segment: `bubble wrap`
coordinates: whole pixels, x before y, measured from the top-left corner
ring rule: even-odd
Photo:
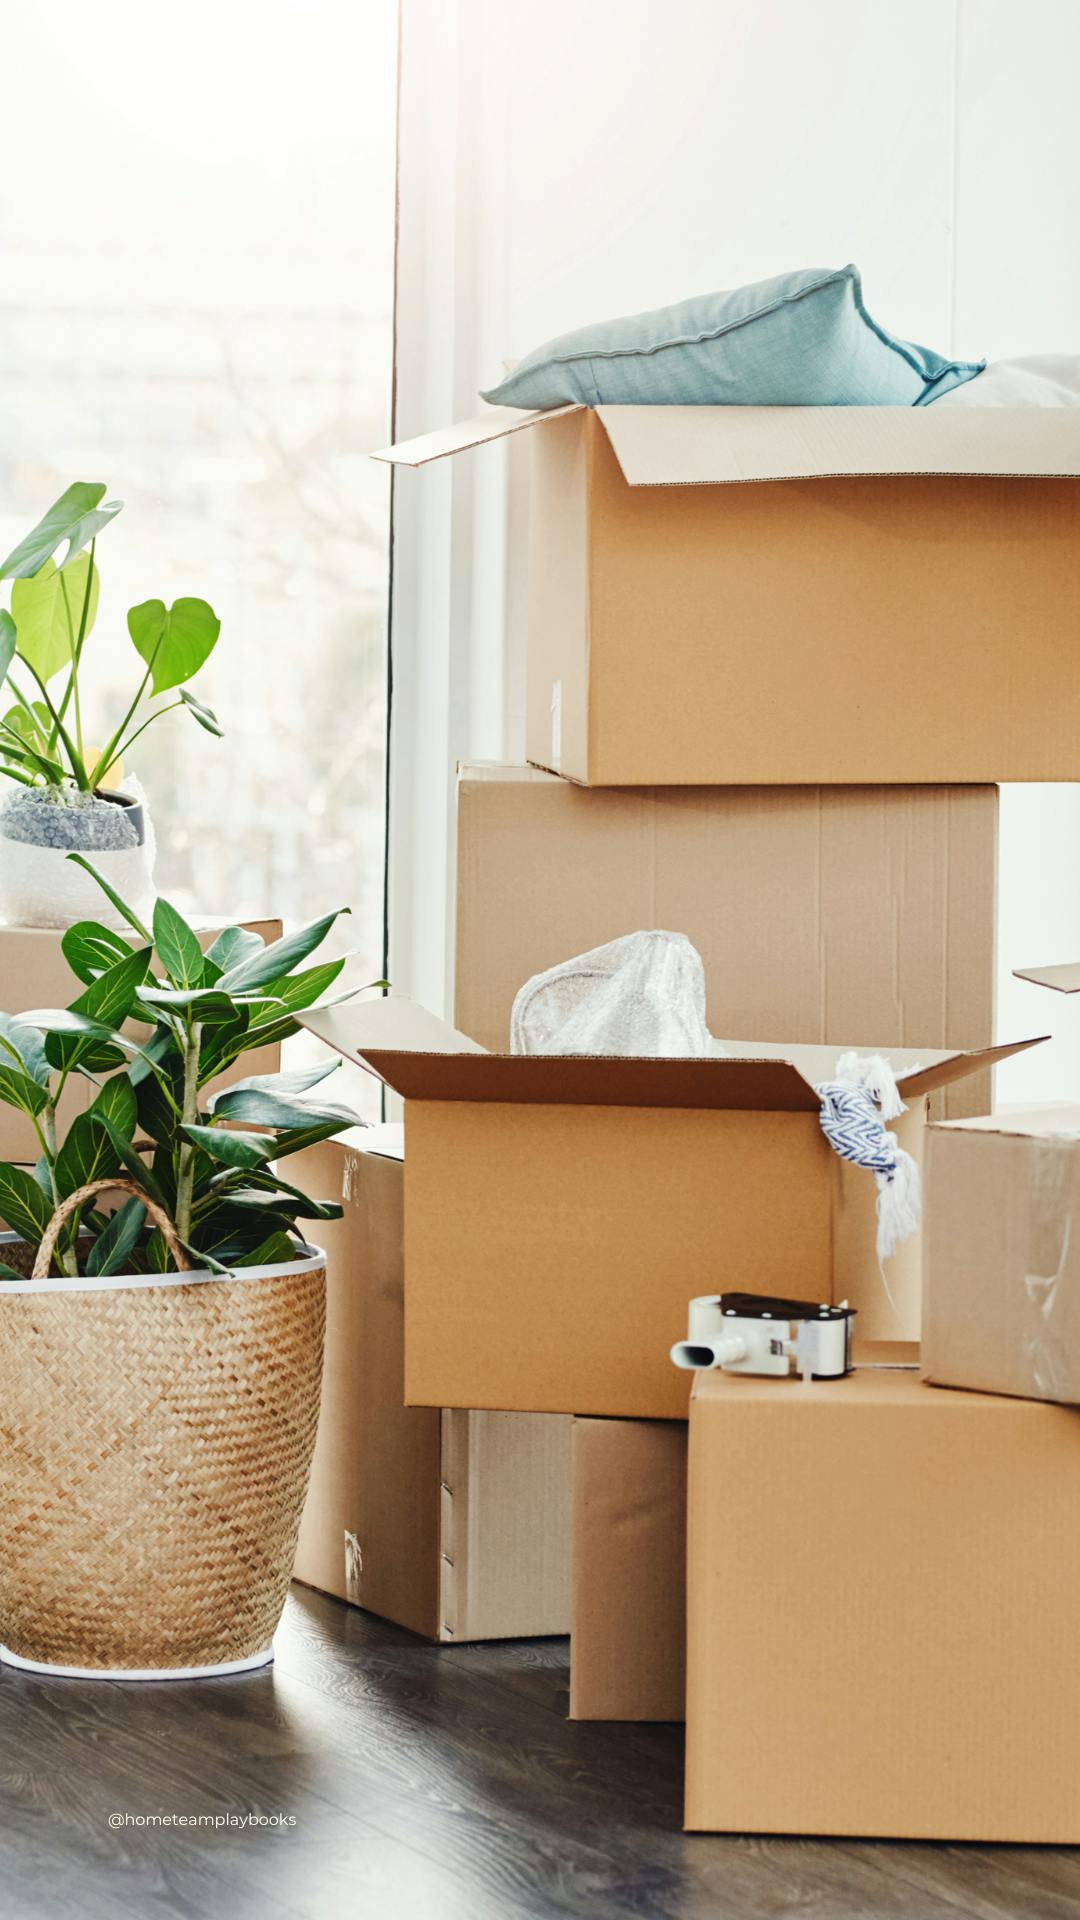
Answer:
[[[84,852],[119,894],[144,921],[152,914],[155,894],[153,884],[154,836],[142,789],[135,780],[127,780],[122,790],[144,805],[146,839],[143,845],[135,844],[131,821],[111,803],[81,799],[72,807],[42,798],[42,790],[17,789],[0,807],[0,919],[8,925],[63,929],[87,917],[120,932],[129,928],[93,878],[65,856],[68,850]]]
[[[519,990],[511,1014],[511,1049],[516,1054],[622,1055],[644,1057],[699,1057],[726,1053],[706,1028],[704,971],[700,955],[684,935],[656,930],[631,933],[533,977]]]

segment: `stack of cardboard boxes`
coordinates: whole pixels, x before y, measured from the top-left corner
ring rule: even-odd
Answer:
[[[889,1055],[908,1107],[896,1130],[917,1161],[933,1140],[927,1235],[940,1298],[962,1270],[972,1313],[994,1229],[975,1237],[972,1213],[1001,1197],[987,1161],[961,1205],[967,1158],[987,1141],[992,1045],[997,781],[1080,777],[1080,684],[1073,631],[1080,578],[1080,431],[1068,414],[857,409],[569,408],[544,417],[504,411],[391,452],[410,466],[525,426],[535,442],[527,768],[463,769],[459,785],[457,1032],[392,1000],[326,1010],[309,1024],[405,1098],[404,1275],[393,1278],[408,1407],[573,1418],[572,1711],[580,1717],[687,1718],[687,1825],[695,1829],[1080,1841],[1080,1675],[1069,1651],[1080,1488],[1080,1420],[1061,1407],[926,1386],[914,1368],[922,1318],[922,1233],[879,1271],[873,1180],[835,1157],[821,1133],[816,1087],[848,1046]],[[618,935],[656,925],[688,934],[705,959],[709,1021],[728,1057],[684,1060],[508,1056],[509,1007],[529,975]],[[733,1288],[857,1306],[862,1367],[835,1383],[699,1375],[693,1393],[666,1358],[691,1296]],[[1065,1257],[1045,1233],[1026,1266],[1050,1287]],[[1077,1175],[1075,1145],[1054,1196]]]

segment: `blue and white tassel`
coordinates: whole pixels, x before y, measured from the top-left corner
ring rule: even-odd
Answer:
[[[900,1243],[918,1228],[920,1215],[920,1180],[918,1166],[884,1124],[906,1111],[890,1064],[880,1056],[861,1057],[850,1052],[838,1059],[836,1080],[819,1084],[816,1090],[822,1102],[821,1127],[828,1141],[841,1157],[874,1173],[878,1189],[877,1253],[880,1264],[893,1255]]]

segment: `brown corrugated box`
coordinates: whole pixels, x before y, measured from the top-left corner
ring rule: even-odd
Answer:
[[[1080,596],[1080,421],[1068,410],[608,406],[537,413],[504,408],[387,451],[386,458],[412,467],[524,428],[534,444],[527,712],[527,758],[584,783],[598,786],[1071,780],[1080,777],[1080,667],[1073,614]]]
[[[1080,1664],[1076,1659],[1076,1593],[1080,1575],[1080,1416],[1074,1410],[928,1387],[908,1373],[869,1372],[810,1385],[699,1375],[690,1418],[686,1825],[689,1830],[1065,1844],[1080,1843]]]
[[[536,769],[469,765],[459,773],[455,1025],[493,1052],[508,1047],[513,998],[530,976],[628,932],[659,926],[686,934],[704,959],[709,1026],[740,1040],[771,1033],[826,1044],[868,1035],[880,1046],[979,1047],[993,1042],[998,795],[995,787],[680,788],[588,791]],[[990,1075],[966,1078],[942,1097],[949,1118],[990,1110]]]
[[[85,989],[72,972],[61,949],[61,931],[0,925],[0,1008],[12,1015],[32,1009],[65,1008]],[[0,1104],[0,1160],[35,1161],[41,1148],[28,1117],[8,1106]],[[97,1089],[77,1073],[70,1078],[58,1106],[58,1129],[60,1138],[77,1114],[89,1105]],[[280,1061],[280,1047],[253,1049],[211,1085],[223,1086],[240,1077],[277,1071]],[[281,937],[282,923],[274,918],[243,923],[268,943]],[[196,929],[204,951],[228,922],[203,920]]]
[[[1068,1403],[1080,1403],[1080,1159],[1080,1104],[1011,1109],[994,1118],[931,1127],[928,1131],[925,1200],[924,1367],[927,1379],[945,1385]]]
[[[570,1714],[571,1720],[682,1721],[685,1707],[685,1585],[687,1430],[685,1423],[580,1418],[573,1425],[573,1524]]]
[[[570,1718],[583,1720],[682,1721],[685,1716],[687,1434],[686,1423],[577,1418],[573,1430],[573,1520]],[[916,1343],[865,1342],[855,1335],[855,1362],[860,1366],[917,1368],[920,1353]]]
[[[559,1417],[403,1407],[403,1179],[401,1129],[386,1126],[321,1143],[294,1158],[295,1179],[308,1193],[343,1202],[344,1218],[312,1228],[328,1255],[326,1352],[320,1425],[294,1577],[436,1640],[453,1641],[564,1633],[569,1627],[570,1421]]]
[[[864,1338],[909,1339],[919,1336],[921,1238],[913,1234],[890,1263],[886,1288],[874,1252],[876,1189],[871,1175],[840,1160],[823,1138],[816,1083],[833,1075],[839,1049],[732,1041],[732,1057],[685,1060],[492,1055],[402,999],[361,1000],[300,1017],[319,1037],[375,1073],[406,1099],[406,1400],[411,1404],[651,1418],[685,1418],[689,1381],[668,1364],[669,1345],[682,1331],[689,1297],[714,1290],[721,1276],[743,1288],[824,1300],[847,1298],[859,1309]],[[928,1095],[1029,1045],[1025,1042],[966,1054],[886,1049],[909,1107],[894,1130],[914,1156],[920,1155]]]

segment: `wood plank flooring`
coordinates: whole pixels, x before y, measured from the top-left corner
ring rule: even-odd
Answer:
[[[888,1920],[1080,1920],[1080,1851],[686,1837],[681,1832],[681,1728],[571,1724],[566,1720],[567,1648],[563,1640],[440,1649],[299,1586],[293,1590],[273,1670],[214,1682],[142,1686],[43,1680],[4,1669],[0,1678],[0,1913],[4,1920],[285,1920],[584,1920],[763,1920],[777,1916]],[[292,1826],[110,1828],[109,1815],[286,1815]]]

